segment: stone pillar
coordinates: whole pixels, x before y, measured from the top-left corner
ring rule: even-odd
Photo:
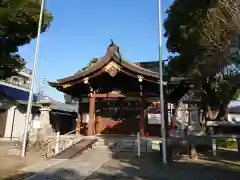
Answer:
[[[46,136],[50,136],[53,135],[53,131],[52,126],[50,123],[50,117],[49,112],[50,114],[51,109],[47,107],[44,107],[40,109],[41,115],[40,113],[39,121],[40,119],[40,124],[41,134],[43,134],[46,138]]]
[[[41,139],[45,139],[49,136],[52,136],[53,134],[53,129],[51,124],[50,123],[50,115],[51,107],[50,109],[51,101],[47,100],[43,100],[38,103],[42,106],[39,110],[40,110],[40,115],[39,119],[40,123],[40,137]]]

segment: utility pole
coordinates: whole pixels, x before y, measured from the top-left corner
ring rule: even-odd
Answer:
[[[22,147],[21,156],[24,157],[26,153],[27,144],[28,132],[29,125],[29,121],[31,114],[32,107],[33,93],[34,85],[35,81],[36,67],[38,55],[40,39],[40,35],[41,31],[43,17],[44,7],[44,1],[46,0],[42,0],[41,3],[41,7],[39,21],[38,26],[37,39],[34,58],[33,70],[31,79],[31,83],[29,96],[27,108],[27,113],[25,123],[24,133],[23,138],[23,142]]]
[[[159,76],[160,82],[160,103],[161,121],[161,127],[162,145],[162,158],[163,164],[165,164],[167,163],[166,152],[166,133],[164,115],[164,100],[163,83],[163,67],[162,50],[162,17],[161,12],[162,14],[161,8],[162,8],[161,4],[161,0],[158,0],[158,31],[159,49]]]

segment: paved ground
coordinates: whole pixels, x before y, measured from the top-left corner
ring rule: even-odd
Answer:
[[[189,162],[188,160],[179,160],[172,164],[162,165],[158,156],[147,156],[140,158],[133,157],[128,154],[122,154],[116,155],[116,156],[105,164],[97,171],[90,176],[87,180],[125,180],[129,179],[134,180],[227,180],[236,180],[240,179],[240,164],[233,166],[229,167],[230,165],[226,163],[215,162],[207,160],[203,160],[193,161]]]
[[[161,164],[159,154],[154,154],[142,156],[141,158],[137,158],[135,154],[123,153],[110,154],[106,151],[89,150],[82,155],[71,160],[63,161],[54,166],[35,175],[26,179],[31,180],[106,180],[125,180],[129,179],[134,180],[200,180],[240,180],[240,164],[237,160],[236,155],[234,161],[230,158],[219,159],[205,156],[201,159],[197,161],[178,160],[171,164],[165,165]],[[17,180],[32,174],[30,167],[29,172],[26,171],[19,176],[19,174],[8,179]],[[231,153],[231,157],[233,157],[233,153]]]
[[[13,180],[19,180],[23,178],[24,177],[29,180],[84,180],[88,177],[93,173],[99,169],[102,165],[108,161],[110,157],[108,152],[104,151],[89,150],[85,152],[82,155],[70,160],[62,160],[52,167],[47,169],[42,169],[42,172],[38,172],[38,173],[30,177],[26,178],[26,177],[31,175],[34,173],[31,171],[36,169],[31,167],[29,168],[25,168],[24,172],[19,172],[14,176],[8,178],[8,180],[12,179]],[[52,160],[50,160],[49,163],[52,163]],[[41,166],[41,162],[38,166],[38,167]],[[42,166],[46,166],[43,163]]]
[[[1,143],[0,150],[0,179],[3,179],[3,177],[15,172],[20,169],[26,166],[28,166],[42,160],[43,158],[40,154],[39,152],[33,152],[35,151],[28,152],[25,158],[24,159],[17,155],[9,155],[8,153],[8,149],[12,147],[12,145],[6,145],[8,144],[2,145]]]

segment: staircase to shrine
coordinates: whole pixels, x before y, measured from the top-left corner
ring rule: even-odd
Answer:
[[[94,149],[98,150],[102,150],[112,152],[129,152],[136,153],[137,151],[138,145],[137,140],[137,136],[131,135],[133,136],[115,135],[101,135],[97,136],[96,137],[97,141],[96,142],[93,146]],[[156,140],[148,138],[140,138],[140,149],[142,153],[146,153],[150,152],[159,151],[159,146],[160,140]]]

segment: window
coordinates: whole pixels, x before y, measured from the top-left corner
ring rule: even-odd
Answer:
[[[17,77],[13,77],[13,82],[12,80],[13,84],[18,85],[19,80],[18,79]]]

